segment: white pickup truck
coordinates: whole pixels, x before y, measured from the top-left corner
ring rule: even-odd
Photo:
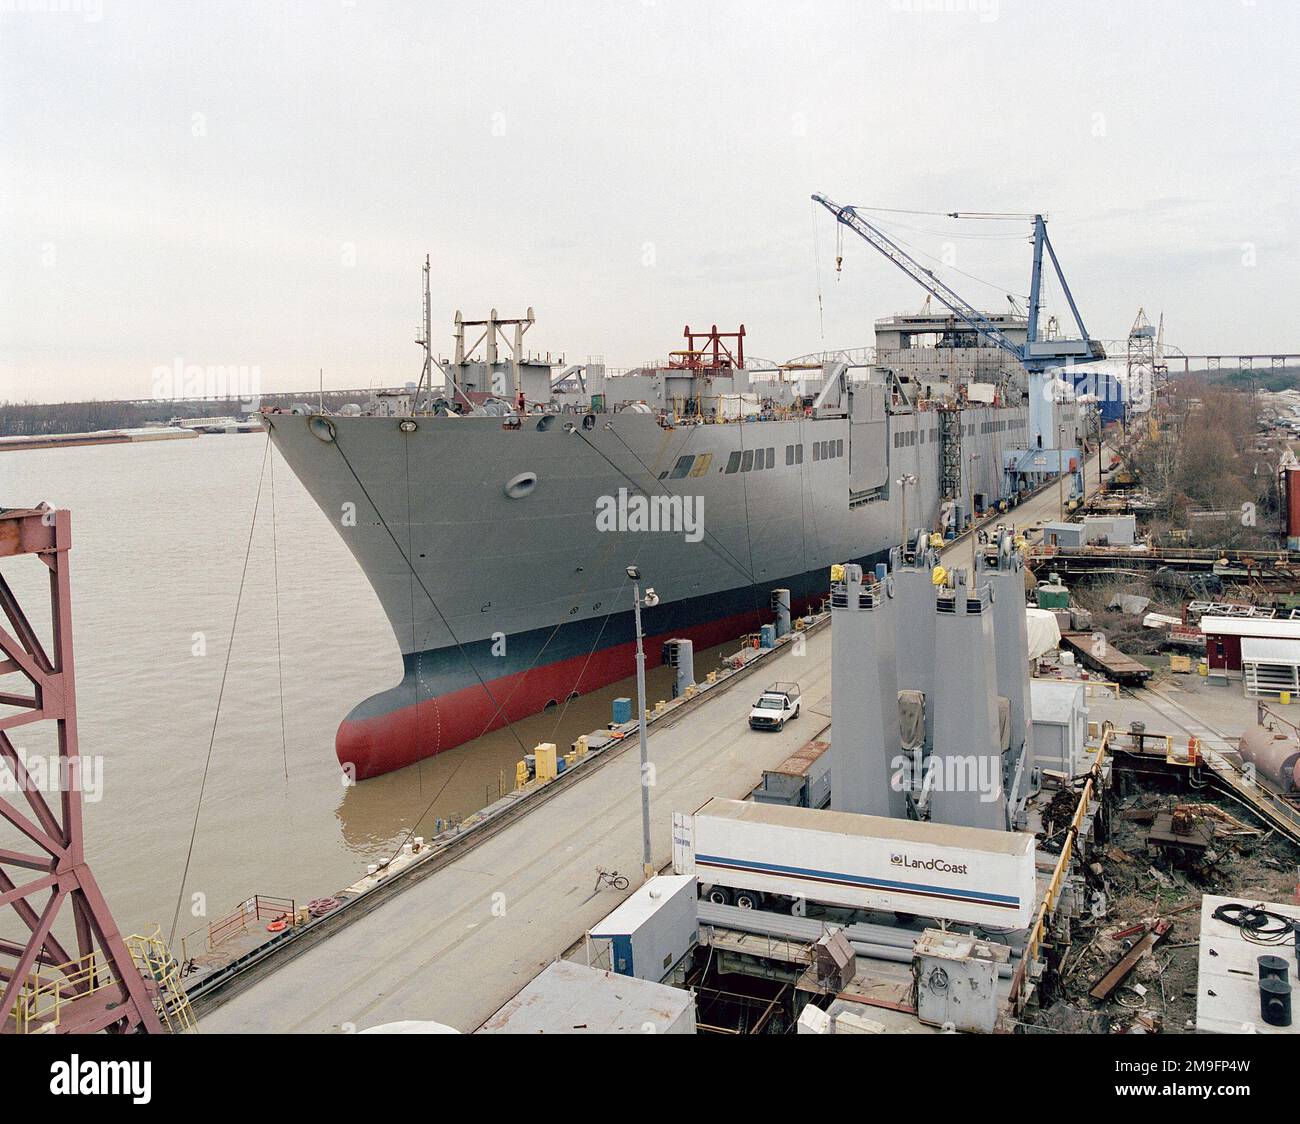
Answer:
[[[787,720],[799,718],[801,694],[799,684],[795,682],[777,682],[765,689],[750,711],[749,724],[752,729],[781,730]]]

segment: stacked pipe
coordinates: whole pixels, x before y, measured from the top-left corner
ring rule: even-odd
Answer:
[[[1268,1025],[1288,1028],[1291,1024],[1291,991],[1289,981],[1289,965],[1285,959],[1271,955],[1264,955],[1257,958],[1261,1017]]]

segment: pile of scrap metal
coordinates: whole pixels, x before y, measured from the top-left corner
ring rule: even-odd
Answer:
[[[1186,806],[1180,806],[1173,809],[1157,812],[1146,838],[1147,846],[1178,857],[1206,858],[1212,861],[1216,857],[1210,848],[1215,836],[1216,825]]]
[[[1212,864],[1222,856],[1212,848],[1216,840],[1228,843],[1260,838],[1263,831],[1244,822],[1218,806],[1208,803],[1178,804],[1166,808],[1130,809],[1124,813],[1124,818],[1132,822],[1150,824],[1144,840],[1148,849],[1158,851],[1173,859],[1185,859]]]
[[[1111,939],[1123,941],[1133,938],[1133,942],[1119,959],[1098,979],[1088,993],[1092,998],[1103,1001],[1110,998],[1143,958],[1165,939],[1172,928],[1173,922],[1168,918],[1156,918],[1111,934]]]

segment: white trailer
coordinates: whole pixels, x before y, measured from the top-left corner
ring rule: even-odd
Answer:
[[[772,896],[867,910],[879,910],[1015,929],[1029,926],[1036,899],[1035,842],[1033,835],[829,811],[713,798],[693,814],[673,814],[673,857],[675,874],[695,875],[702,887],[720,888],[738,904],[755,905]]]

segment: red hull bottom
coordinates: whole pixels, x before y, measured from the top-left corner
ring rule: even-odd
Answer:
[[[537,713],[553,702],[562,703],[572,694],[586,694],[631,675],[635,666],[635,643],[629,642],[495,679],[435,697],[429,697],[372,717],[344,720],[336,734],[336,755],[342,767],[355,781],[371,778],[412,764],[479,737],[508,723]],[[718,645],[755,627],[753,611],[646,638],[647,666],[658,666],[663,642],[672,638],[689,638],[699,650]]]

